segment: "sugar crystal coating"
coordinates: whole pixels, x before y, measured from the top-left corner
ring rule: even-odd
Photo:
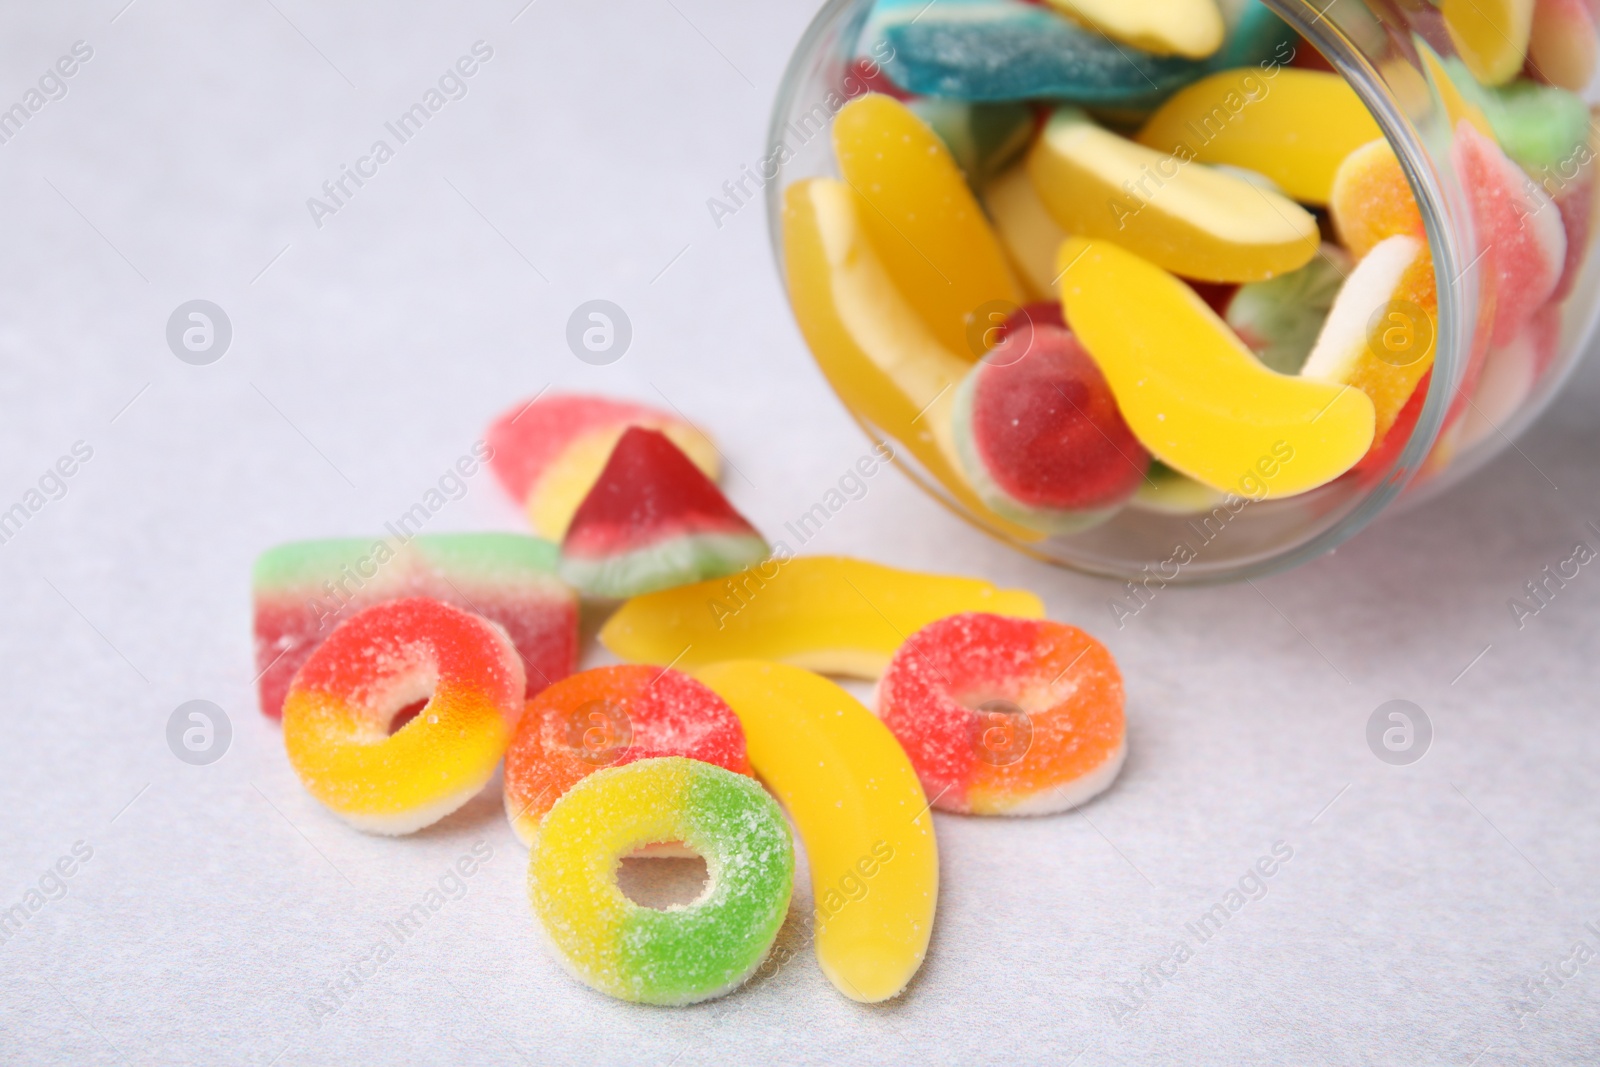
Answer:
[[[581,780],[551,808],[528,869],[529,900],[549,944],[568,971],[585,984],[619,999],[652,1004],[688,1004],[724,994],[748,979],[765,957],[785,919],[792,889],[794,857],[788,826],[775,802],[755,780],[700,761],[666,756],[603,769]],[[705,858],[709,881],[698,900],[661,911],[633,903],[618,888],[615,871],[621,859],[644,845],[679,842]]]
[[[620,664],[590,669],[563,680],[530,701],[507,752],[504,773],[506,814],[522,841],[532,844],[540,821],[562,794],[585,777],[602,768],[655,757],[682,756],[714,764],[739,774],[750,774],[743,733],[737,717],[716,694],[692,678],[670,668]]]
[[[939,620],[912,634],[894,658],[879,685],[876,712],[903,745],[936,808],[980,814],[1038,814],[1073,807],[1110,785],[1125,755],[1122,679],[1105,646],[1075,627],[1055,622],[969,612]]]
[[[388,834],[408,833],[438,820],[471,799],[490,779],[522,714],[525,684],[522,662],[503,629],[475,615],[427,598],[408,598],[368,607],[340,625],[298,670],[284,706],[283,736],[290,763],[308,791],[343,819],[361,829]],[[398,713],[421,700],[426,702],[412,719],[389,733]]]
[[[574,670],[578,651],[576,594],[555,576],[556,550],[551,543],[521,534],[495,533],[423,534],[406,537],[402,534],[382,537],[325,539],[286,543],[267,550],[257,559],[252,576],[256,665],[261,711],[271,717],[279,717],[293,675],[336,626],[366,606],[409,597],[427,597],[480,614],[504,628],[523,659],[528,697]]]

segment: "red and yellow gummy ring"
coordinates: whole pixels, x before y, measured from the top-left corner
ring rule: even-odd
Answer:
[[[387,602],[361,611],[336,628],[296,674],[284,705],[283,732],[290,763],[309,792],[336,814],[361,830],[394,835],[409,833],[438,821],[478,793],[492,776],[523,712],[525,680],[522,660],[503,629],[480,617],[424,597]],[[391,726],[400,711],[425,699],[426,704],[391,736]]]

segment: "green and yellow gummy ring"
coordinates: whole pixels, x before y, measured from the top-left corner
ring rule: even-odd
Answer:
[[[529,867],[529,891],[532,907],[559,960],[580,981],[619,1000],[680,1006],[718,996],[742,984],[764,960],[786,916],[793,881],[794,855],[789,829],[777,804],[755,780],[694,759],[672,757],[643,760],[598,771],[573,786],[546,814]],[[660,911],[634,903],[619,888],[616,875],[622,858],[647,845],[679,843],[705,858],[708,879],[699,899]]]

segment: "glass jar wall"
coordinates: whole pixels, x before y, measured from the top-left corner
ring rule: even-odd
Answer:
[[[774,248],[798,324],[824,376],[868,435],[888,443],[906,472],[959,515],[1027,553],[1086,571],[1150,583],[1226,580],[1287,568],[1337,546],[1385,509],[1451,485],[1511,443],[1547,403],[1581,354],[1594,326],[1596,281],[1589,235],[1597,169],[1585,94],[1595,56],[1594,19],[1563,4],[1424,3],[1171,0],[1108,4],[1087,0],[831,0],[800,42],[779,92],[763,169]]]

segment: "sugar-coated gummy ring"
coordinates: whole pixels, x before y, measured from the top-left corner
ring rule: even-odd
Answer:
[[[978,814],[1043,815],[1077,806],[1110,786],[1125,758],[1124,696],[1120,672],[1106,647],[1076,627],[1050,621],[969,612],[941,619],[914,633],[895,654],[877,689],[877,713],[905,748],[928,795],[941,810]]]
[[[743,731],[737,716],[717,694],[696,680],[676,670],[640,665],[617,665],[590,669],[557,681],[529,702],[505,756],[504,795],[507,815],[520,839],[531,846],[541,819],[561,795],[586,776],[602,768],[654,757],[681,756],[712,763],[739,774],[750,774]]]
[[[559,960],[579,981],[621,1000],[664,1005],[688,1004],[717,996],[742,984],[763,961],[785,918],[792,888],[794,858],[789,829],[776,803],[755,780],[687,757],[664,757],[605,768],[581,780],[546,815],[529,867],[530,904]],[[709,878],[701,897],[687,905],[660,911],[633,903],[617,886],[619,860],[645,845],[679,842],[704,857]]]
[[[338,815],[359,829],[385,834],[405,834],[427,826],[460,807],[488,783],[523,712],[525,679],[521,658],[503,629],[473,614],[423,597],[386,602],[359,612],[337,627],[297,672],[284,705],[283,732],[290,763],[309,792]],[[388,732],[397,712],[425,698],[428,703],[393,735]]]

